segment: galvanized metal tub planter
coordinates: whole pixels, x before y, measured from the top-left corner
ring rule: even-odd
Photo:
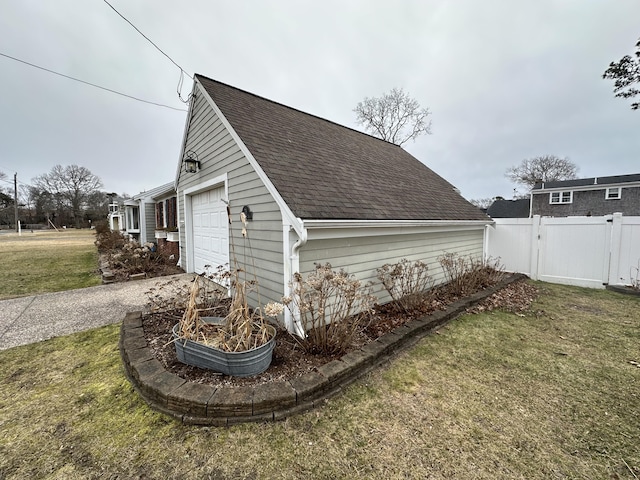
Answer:
[[[186,364],[219,372],[230,376],[245,377],[257,375],[265,371],[270,365],[275,344],[276,329],[272,326],[268,327],[272,333],[269,342],[251,350],[236,352],[228,352],[193,340],[181,338],[178,332],[179,324],[175,324],[172,331],[178,360]]]

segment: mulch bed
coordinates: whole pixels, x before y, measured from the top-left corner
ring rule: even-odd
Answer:
[[[182,311],[176,310],[169,312],[143,314],[143,326],[145,337],[151,350],[168,371],[191,382],[221,386],[233,386],[256,385],[277,380],[290,380],[306,373],[340,356],[329,356],[315,355],[305,352],[295,337],[282,328],[278,328],[272,362],[269,368],[260,375],[246,378],[234,377],[187,365],[178,361],[172,341],[171,331],[182,315]],[[377,305],[367,324],[358,333],[347,351],[357,349],[415,318],[420,318],[437,310],[442,310],[459,298],[447,293],[446,287],[438,287],[419,308],[408,314],[398,310],[393,304]],[[537,288],[524,281],[518,281],[507,286],[489,297],[471,309],[468,313],[476,313],[499,309],[521,314],[526,311],[537,295]]]

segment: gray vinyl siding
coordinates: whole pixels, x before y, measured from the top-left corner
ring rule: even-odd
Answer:
[[[228,193],[233,222],[231,228],[229,242],[234,242],[236,255],[241,267],[251,274],[255,271],[257,277],[261,303],[265,304],[269,301],[279,301],[283,294],[283,280],[284,276],[282,218],[279,207],[254,169],[199,90],[196,89],[193,111],[186,138],[185,151],[191,150],[197,153],[202,168],[195,174],[187,174],[181,171],[178,187],[178,218],[180,230],[180,253],[183,259],[183,267],[187,265],[185,221],[184,190],[225,174],[228,176]],[[241,234],[240,213],[244,205],[249,206],[254,215],[254,220],[248,223],[248,236],[245,240]],[[257,296],[254,292],[250,297],[252,304],[257,306]],[[233,261],[232,252],[228,257]]]
[[[146,242],[155,242],[155,203],[151,200],[146,200],[142,206],[144,210],[145,222],[145,231],[144,233]]]
[[[444,277],[442,269],[437,259],[442,253],[450,252],[465,256],[470,255],[479,258],[483,253],[483,228],[479,229],[432,233],[427,228],[423,234],[394,235],[309,241],[300,251],[300,269],[303,275],[314,270],[314,264],[329,262],[334,269],[344,268],[348,272],[354,275],[364,283],[374,282],[372,293],[378,297],[381,303],[389,301],[388,295],[376,277],[376,269],[387,263],[395,263],[404,258],[413,261],[420,259],[428,264],[430,273],[436,284],[442,283]]]

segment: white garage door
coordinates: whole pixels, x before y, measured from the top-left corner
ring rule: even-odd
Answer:
[[[192,217],[193,251],[194,269],[196,273],[202,273],[205,269],[205,265],[210,265],[214,268],[219,265],[229,264],[228,216],[224,199],[224,185],[201,193],[196,194],[191,197]]]

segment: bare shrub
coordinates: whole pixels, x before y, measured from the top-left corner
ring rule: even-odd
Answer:
[[[124,271],[128,275],[140,273],[150,273],[156,271],[173,262],[169,259],[169,255],[156,250],[155,244],[149,242],[142,245],[135,241],[125,239],[124,243],[120,249],[116,249],[107,253],[107,260],[111,269],[118,271]]]
[[[103,220],[94,223],[95,230],[95,234],[98,235],[105,233],[110,231],[109,226],[107,221]]]
[[[123,235],[118,231],[111,231],[105,223],[100,228],[96,227],[96,236],[95,245],[100,253],[104,253],[109,252],[123,248],[123,247],[127,241]]]
[[[489,258],[485,260],[471,256],[462,256],[456,253],[448,252],[438,257],[438,260],[443,270],[446,284],[444,287],[451,295],[462,296],[469,295],[495,284],[504,276],[503,268],[499,263],[499,259],[495,259]]]
[[[177,322],[181,319],[190,299],[192,283],[199,282],[198,293],[194,304],[200,314],[204,316],[226,316],[229,305],[227,289],[221,285],[219,280],[226,270],[224,266],[213,269],[207,265],[203,274],[196,275],[188,284],[181,278],[174,277],[157,283],[146,292],[148,299],[146,309],[151,313],[159,313],[174,318]]]
[[[455,253],[447,252],[437,258],[443,270],[445,280],[446,288],[451,294],[458,295],[463,295],[465,289],[464,280],[464,276],[467,271],[468,265],[468,259]]]
[[[323,264],[315,264],[315,270],[303,278],[300,273],[295,273],[291,284],[292,296],[283,298],[283,302],[293,314],[299,313],[300,322],[307,335],[299,342],[308,353],[332,356],[343,353],[352,342],[354,336],[359,330],[376,299],[370,292],[370,285],[363,286],[359,280],[342,269],[334,271],[329,263]]]
[[[377,277],[391,297],[396,307],[406,313],[410,313],[419,309],[424,301],[426,292],[433,286],[433,279],[429,273],[427,264],[419,260],[412,262],[403,257],[398,263],[392,264],[385,264],[381,267],[377,269]]]

